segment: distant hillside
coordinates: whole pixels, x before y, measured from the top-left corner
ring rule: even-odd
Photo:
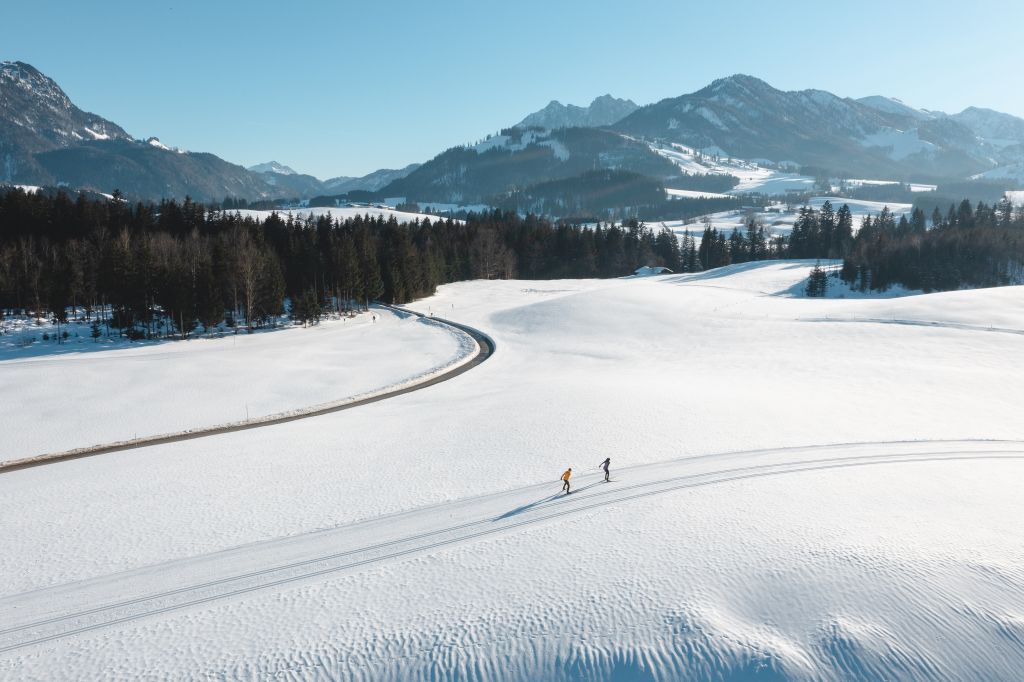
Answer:
[[[379,191],[381,195],[389,197],[406,197],[409,201],[471,204],[485,202],[496,196],[545,181],[570,178],[592,170],[604,168],[628,171],[656,178],[677,174],[676,166],[654,152],[646,145],[603,130],[583,128],[568,128],[551,131],[512,128],[473,147],[457,147],[446,151],[419,167],[406,177],[391,183]]]
[[[970,127],[953,117],[931,116],[884,98],[868,98],[867,102],[841,98],[821,90],[783,92],[754,77],[738,75],[716,81],[695,93],[665,100],[638,109],[611,128],[630,135],[676,142],[698,149],[754,160],[787,161],[865,177],[903,177],[916,173],[920,175],[964,177],[993,167],[992,145],[976,137]]]
[[[274,188],[244,168],[227,162],[212,154],[171,152],[140,142],[117,140],[113,141],[94,141],[38,154],[34,157],[48,176],[75,188],[86,188],[108,193],[118,189],[127,196],[137,198],[190,197],[202,201],[218,201],[226,197],[259,198],[274,195]]]
[[[342,194],[357,190],[376,192],[394,181],[404,178],[420,167],[421,164],[415,163],[400,169],[381,169],[361,177],[341,177],[329,179],[323,182],[325,193]]]

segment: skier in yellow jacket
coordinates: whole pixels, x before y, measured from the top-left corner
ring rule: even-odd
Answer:
[[[562,475],[561,479],[563,482],[563,489],[567,495],[570,491],[570,485],[569,480],[572,474],[572,470],[570,466]]]

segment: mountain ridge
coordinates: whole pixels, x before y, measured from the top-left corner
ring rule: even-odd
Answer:
[[[663,183],[684,174],[712,172],[699,165],[690,170],[669,164],[654,151],[657,145],[680,144],[704,154],[806,167],[810,173],[903,180],[922,178],[1024,177],[1024,119],[989,109],[971,106],[956,114],[914,108],[895,98],[876,95],[854,99],[817,89],[783,91],[754,76],[739,74],[718,78],[696,91],[642,106],[610,95],[599,95],[586,108],[553,101],[512,128],[475,146],[450,149],[421,164],[398,169],[381,169],[360,178],[343,176],[321,180],[273,160],[246,168],[213,155],[169,148],[154,137],[138,141],[114,122],[78,108],[53,80],[25,62],[0,62],[0,182],[34,185],[65,185],[107,193],[119,188],[126,196],[150,199],[190,196],[204,202],[230,197],[252,200],[306,198],[360,191],[417,201],[476,202],[542,182],[561,180],[598,170],[638,173]]]
[[[964,178],[993,167],[992,145],[955,116],[929,115],[888,98],[870,97],[867,103],[816,89],[784,92],[753,76],[738,74],[716,80],[695,92],[641,107],[610,128],[637,137],[665,140],[738,158],[786,161],[871,177],[904,177],[916,173]]]
[[[638,108],[637,104],[630,100],[614,98],[609,93],[595,98],[586,108],[571,104],[565,105],[554,99],[542,109],[526,116],[515,126],[520,128],[535,127],[550,129],[577,127],[600,127],[613,124]]]

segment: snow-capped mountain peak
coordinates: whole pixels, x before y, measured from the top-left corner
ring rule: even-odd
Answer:
[[[884,113],[895,114],[909,117],[916,120],[932,120],[943,116],[942,112],[936,112],[912,107],[897,98],[875,95],[857,99],[856,101],[871,108]]]
[[[64,147],[82,140],[130,140],[131,136],[114,123],[95,115],[81,110],[74,105],[57,83],[30,65],[19,61],[0,61],[0,139],[26,144],[37,150],[53,147]]]
[[[775,89],[766,82],[758,78],[744,74],[735,74],[730,76],[717,79],[695,94],[709,96],[721,94],[751,94],[771,92]]]
[[[285,165],[275,161],[270,161],[263,163],[257,164],[248,168],[249,171],[260,173],[275,173],[283,175],[298,175],[297,171]]]
[[[1003,148],[1018,145],[1024,145],[1024,119],[989,109],[971,106],[958,113],[949,117],[970,129],[975,135],[998,148]]]

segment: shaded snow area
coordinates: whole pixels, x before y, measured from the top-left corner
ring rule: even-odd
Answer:
[[[0,374],[12,399],[0,402],[0,432],[4,433],[0,462],[96,445],[243,421],[334,403],[411,381],[475,354],[475,342],[468,336],[434,323],[374,308],[371,314],[324,322],[314,327],[284,329],[212,339],[196,339],[109,350],[91,342],[31,348],[37,355],[18,359],[16,349],[1,349],[0,358]]]
[[[1024,509],[1024,429],[1018,415],[1024,396],[1024,296],[1020,287],[876,299],[805,299],[791,293],[812,268],[808,262],[767,262],[702,273],[600,281],[477,281],[449,285],[413,307],[474,325],[493,336],[498,350],[488,361],[450,381],[350,411],[249,431],[81,459],[0,475],[0,678],[23,680],[120,678],[362,680],[683,680],[1018,679],[1024,660],[1024,550],[1018,526]],[[561,496],[558,476],[571,465],[573,494]],[[611,457],[612,482],[604,483],[596,464]],[[367,337],[362,347],[371,354],[384,339]]]
[[[1024,183],[1024,162],[1001,166],[982,173],[971,176],[972,179],[1005,180],[1012,180],[1019,183]]]
[[[860,142],[864,147],[876,147],[884,149],[892,160],[903,160],[912,155],[924,152],[933,152],[937,149],[936,145],[920,138],[917,129],[906,131],[891,129],[883,129],[879,131],[865,136]]]

